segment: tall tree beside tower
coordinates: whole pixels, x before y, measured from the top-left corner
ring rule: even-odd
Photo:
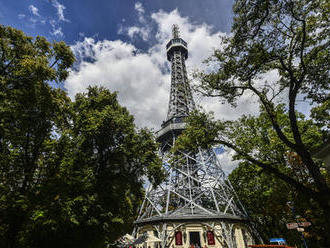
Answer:
[[[123,233],[128,231],[137,213],[137,208],[143,197],[143,183],[144,175],[157,185],[162,178],[161,164],[157,154],[156,144],[148,130],[137,130],[134,124],[134,117],[118,103],[117,95],[104,88],[90,87],[86,93],[77,94],[76,99],[73,103],[64,90],[50,86],[50,81],[60,83],[65,80],[74,61],[74,57],[69,47],[63,42],[50,43],[43,37],[31,38],[18,30],[0,25],[0,247],[12,248],[21,247],[105,247],[106,243],[111,243]]]
[[[204,133],[196,127],[191,129],[202,141],[221,144],[234,150],[237,158],[258,166],[264,171],[288,184],[312,202],[316,202],[320,208],[324,219],[330,219],[330,190],[328,176],[321,164],[312,158],[312,152],[329,138],[329,43],[330,28],[329,17],[330,1],[322,0],[311,1],[305,0],[278,0],[274,1],[244,0],[237,0],[234,5],[234,21],[232,29],[232,36],[223,40],[223,49],[216,50],[211,60],[213,65],[217,62],[218,68],[215,72],[199,73],[200,82],[198,90],[207,96],[216,97],[235,106],[242,95],[248,93],[256,97],[259,103],[261,120],[244,115],[239,121],[225,122],[213,122],[204,114],[199,114],[190,124],[209,127]],[[294,176],[287,171],[292,168],[288,157],[283,154],[295,154],[301,161],[301,170],[309,176],[307,182],[302,181],[297,170]],[[301,99],[313,104],[312,112],[307,121],[303,115],[297,113],[296,108]],[[329,245],[329,226],[323,226],[323,246]],[[279,79],[274,83],[267,81],[267,72],[277,72]],[[262,125],[270,125],[271,129],[258,128],[256,124],[263,119]],[[185,137],[193,137],[192,132]]]

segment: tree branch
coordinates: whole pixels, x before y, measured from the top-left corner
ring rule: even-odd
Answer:
[[[280,139],[289,147],[293,149],[295,149],[296,145],[290,141],[282,131],[278,123],[277,122],[276,117],[274,113],[274,110],[270,102],[265,99],[267,98],[255,88],[254,88],[249,79],[249,89],[255,93],[259,98],[265,108],[272,123],[273,127],[275,130]]]
[[[293,73],[292,69],[287,66],[284,61],[282,57],[278,56],[276,56],[280,62],[282,67],[283,68],[279,67],[278,69],[282,70],[283,72],[283,70],[289,73],[290,79],[291,81],[295,82],[297,81]]]
[[[269,0],[267,0],[266,3],[267,7],[266,5],[266,12],[265,14],[261,19],[257,25],[257,27],[253,33],[251,38],[253,38],[258,34],[260,30],[262,25],[268,16],[269,14]],[[256,11],[258,11],[258,7],[257,6]]]
[[[16,56],[2,69],[1,74],[1,75],[5,75],[6,71],[12,63],[16,58]]]
[[[50,68],[54,68],[53,67],[59,60],[60,59],[56,59],[50,67]]]
[[[304,50],[306,39],[306,21],[304,20],[302,20],[302,33],[303,35],[301,43],[300,57],[301,65],[303,70],[300,77],[299,82],[301,84],[305,76],[306,70],[306,68],[304,60]]]
[[[292,82],[290,83],[289,92],[289,118],[290,122],[291,130],[293,134],[294,139],[297,145],[300,146],[302,145],[302,141],[301,137],[297,123],[297,119],[295,111],[295,105],[297,93],[298,93],[299,85],[297,82],[296,84]]]
[[[218,143],[226,146],[232,149],[247,160],[252,163],[262,168],[266,171],[276,176],[282,180],[296,188],[299,191],[303,193],[307,193],[311,197],[315,195],[317,192],[307,187],[301,183],[281,172],[276,168],[275,168],[271,165],[275,165],[276,164],[265,163],[256,159],[255,159],[248,154],[240,150],[239,148],[232,144],[228,142],[221,140],[217,140]]]

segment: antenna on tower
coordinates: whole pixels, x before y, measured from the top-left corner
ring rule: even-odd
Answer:
[[[179,28],[177,24],[173,24],[172,29],[172,34],[174,39],[180,38],[179,37]]]

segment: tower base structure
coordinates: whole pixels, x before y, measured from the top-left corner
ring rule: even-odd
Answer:
[[[254,243],[254,238],[256,234],[251,226],[247,215],[243,207],[240,203],[230,183],[227,179],[213,150],[203,151],[201,149],[196,153],[189,154],[183,153],[175,158],[171,157],[168,152],[163,153],[163,165],[167,174],[167,179],[160,185],[156,187],[150,185],[146,193],[145,199],[141,207],[139,216],[134,224],[135,226],[133,234],[136,239],[134,246],[140,248],[144,247],[149,248],[186,248],[190,247],[201,248],[245,248]]]
[[[136,223],[137,229],[137,238],[146,235],[147,237],[142,243],[134,245],[137,247],[156,248],[164,247],[179,248],[187,248],[196,247],[204,248],[208,247],[213,248],[245,248],[254,243],[251,231],[244,221],[221,217],[217,219],[208,219],[202,216],[193,219],[189,218],[185,219],[169,220],[164,219],[157,221],[151,221],[147,223]]]

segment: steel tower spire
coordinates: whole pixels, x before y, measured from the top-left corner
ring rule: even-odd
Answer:
[[[171,86],[169,104],[168,108],[167,121],[173,118],[177,121],[183,122],[182,118],[188,116],[189,112],[195,109],[195,104],[192,95],[188,80],[186,68],[185,61],[188,57],[188,53],[187,44],[184,40],[180,38],[179,33],[179,29],[177,25],[173,25],[172,32],[173,36],[166,46],[167,52],[167,58],[171,65]]]
[[[188,52],[187,43],[179,36],[179,29],[177,25],[173,25],[172,30],[172,39],[166,44],[167,55],[167,59],[171,64],[171,85],[167,117],[161,126],[162,128],[157,133],[157,139],[161,144],[161,149],[164,151],[168,150],[174,143],[177,137],[185,128],[185,119],[189,114],[189,113],[195,109],[195,105],[192,94],[187,75],[185,61],[188,57]]]

